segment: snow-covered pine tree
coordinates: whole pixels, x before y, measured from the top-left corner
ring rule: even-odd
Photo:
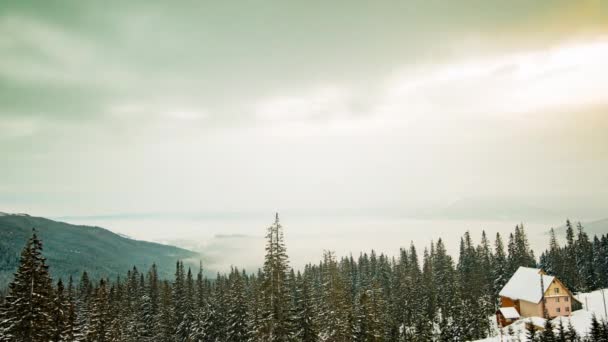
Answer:
[[[284,241],[284,236],[282,226],[279,221],[279,217],[277,212],[274,224],[267,228],[266,242],[266,253],[264,265],[264,282],[262,290],[264,294],[265,324],[266,339],[269,341],[287,341],[290,335],[289,328],[289,290],[287,282],[287,274],[289,270],[288,258]]]
[[[578,234],[575,246],[575,255],[576,265],[578,272],[579,290],[585,292],[595,289],[596,280],[595,279],[595,272],[593,268],[593,246],[589,239],[589,238],[580,222],[577,225]]]
[[[580,341],[580,337],[578,333],[574,327],[571,320],[569,320],[569,321],[566,334],[566,340],[569,342],[576,342]]]
[[[498,294],[504,286],[508,280],[508,263],[501,235],[497,231],[496,235],[494,247],[494,254],[492,260],[493,289],[493,298],[498,299]]]
[[[512,262],[515,270],[520,266],[531,267],[536,267],[536,262],[533,251],[530,248],[523,224],[519,224],[521,225],[516,226],[514,236],[515,249],[514,250],[515,254],[512,258]]]
[[[319,328],[321,340],[330,342],[337,341],[348,341],[352,335],[352,310],[350,296],[347,290],[346,282],[339,270],[337,262],[333,253],[325,250],[323,262],[321,266],[322,278],[322,297],[319,315]]]
[[[492,266],[493,257],[489,239],[484,231],[482,231],[481,242],[477,249],[477,255],[479,259],[479,264],[484,295],[486,299],[493,298],[493,290],[494,280]],[[485,307],[484,312],[490,314],[492,314],[495,310],[494,304],[489,307]],[[493,301],[488,301],[491,303]]]
[[[594,313],[592,317],[591,326],[589,332],[589,341],[596,342],[603,342],[607,340],[604,338],[605,334],[604,327],[600,321],[599,322],[595,314]]]
[[[5,299],[5,304],[0,315],[0,341],[26,341],[35,342],[50,341],[52,332],[53,290],[45,259],[42,255],[42,243],[34,229],[32,235],[21,253],[20,265],[14,276],[14,280],[9,285],[9,292]]]
[[[557,342],[568,342],[567,335],[566,336],[567,332],[565,325],[564,327],[563,321],[561,318],[559,321],[557,335],[556,333],[555,340]]]
[[[546,258],[544,262],[541,262],[541,268],[549,274],[554,275],[559,275],[563,274],[563,270],[562,251],[557,240],[554,229],[551,227],[550,234],[550,238],[549,249],[546,253]]]
[[[52,321],[51,330],[51,341],[61,342],[62,341],[69,341],[67,334],[70,330],[68,326],[68,317],[70,304],[66,295],[62,280],[60,279],[57,284],[54,295],[51,316]]]
[[[528,342],[537,342],[538,340],[538,336],[536,328],[532,321],[530,320],[531,321],[525,323],[526,333],[526,337]]]
[[[79,283],[78,287],[76,303],[77,321],[76,325],[79,327],[78,340],[84,340],[88,333],[89,327],[90,307],[94,298],[93,293],[93,285],[90,280],[88,274],[85,269],[82,274]]]
[[[607,254],[605,249],[600,238],[596,235],[593,240],[593,267],[595,274],[595,283],[593,287],[595,289],[608,287],[608,269],[606,266]]]
[[[175,326],[172,322],[175,322],[174,315],[174,311],[173,298],[170,284],[165,279],[160,286],[159,307],[154,320],[153,331],[154,331],[155,341],[173,341],[174,338]]]
[[[242,275],[237,268],[232,268],[228,281],[229,281],[229,286],[227,326],[227,342],[235,342],[248,341],[250,338],[250,333],[248,325],[248,310],[246,298],[244,279]]]
[[[185,281],[185,287],[180,305],[181,310],[181,319],[177,327],[176,334],[176,341],[190,341],[191,337],[196,334],[196,326],[195,326],[197,318],[194,311],[194,282],[191,270],[189,267],[188,269]]]
[[[360,292],[356,302],[354,318],[355,318],[353,342],[364,342],[385,341],[385,334],[383,326],[386,321],[384,315],[386,308],[386,304],[383,297],[381,287],[375,279],[368,288],[364,288]]]
[[[546,319],[543,331],[539,334],[538,339],[539,342],[556,342],[556,337],[554,332],[554,328],[551,320],[550,319]]]
[[[68,341],[79,341],[83,338],[80,333],[80,330],[77,324],[77,316],[75,298],[75,291],[72,276],[69,276],[67,289],[66,293],[66,297],[69,304],[66,321],[66,330],[65,334]]]
[[[228,281],[226,276],[218,274],[213,284],[213,289],[209,309],[204,321],[205,325],[205,334],[207,340],[214,341],[225,341],[228,328],[227,321],[228,312],[229,288]]]
[[[579,290],[580,283],[578,280],[578,272],[576,262],[576,249],[574,235],[574,231],[570,220],[566,220],[566,244],[563,255],[561,268],[562,272],[560,279],[570,289],[576,292],[580,291]]]
[[[95,291],[94,299],[91,306],[90,326],[86,337],[87,341],[105,342],[111,340],[109,339],[110,333],[110,323],[109,319],[110,311],[106,281],[101,278],[99,285]]]
[[[152,323],[153,318],[158,312],[159,301],[160,295],[160,284],[157,267],[154,262],[147,274],[146,283],[146,291],[149,298],[149,310],[146,314],[145,322],[148,327]]]
[[[438,295],[437,300],[437,305],[442,317],[445,318],[452,316],[453,312],[456,308],[458,304],[457,292],[459,284],[457,281],[453,259],[448,255],[442,239],[438,239],[435,248],[435,252],[431,259],[433,264],[432,268],[433,272],[433,283],[435,287],[435,290]]]
[[[316,314],[316,310],[315,303],[312,297],[312,285],[311,281],[312,273],[306,271],[310,269],[310,265],[305,267],[305,272],[306,276],[303,277],[299,271],[296,276],[297,292],[295,300],[295,305],[293,321],[294,327],[294,336],[297,341],[308,342],[318,342],[318,331],[315,320]]]
[[[408,326],[402,327],[402,334],[405,338],[417,341],[428,341],[432,339],[434,331],[434,323],[436,318],[437,302],[437,296],[436,287],[434,281],[433,261],[434,253],[434,245],[432,242],[430,252],[425,247],[423,254],[423,263],[421,277],[421,286],[412,288],[412,296],[416,297],[421,299],[422,310],[414,312],[412,319],[415,330],[412,334],[408,334]]]
[[[207,298],[209,295],[209,285],[207,280],[204,276],[202,262],[200,262],[196,280],[194,286],[194,290],[193,305],[192,309],[194,320],[192,324],[190,337],[192,341],[204,341],[206,338],[206,321],[208,316],[209,306]]]
[[[114,341],[119,341],[126,340],[129,336],[128,331],[130,323],[129,318],[129,313],[128,298],[126,298],[126,286],[118,276],[112,287],[111,285],[108,297],[109,303],[109,312],[108,316],[109,324],[109,340]]]

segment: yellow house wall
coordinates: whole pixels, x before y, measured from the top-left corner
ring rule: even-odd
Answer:
[[[565,287],[559,282],[554,280],[549,287],[545,293],[546,307],[547,312],[550,317],[565,316],[569,316],[571,312],[572,308],[572,299],[569,293]],[[557,310],[559,307],[559,313]],[[558,289],[558,292],[555,290]]]
[[[530,317],[534,316],[539,317],[543,317],[542,312],[542,307],[540,303],[536,304],[536,303],[529,302],[524,300],[520,300],[520,315],[524,317]]]

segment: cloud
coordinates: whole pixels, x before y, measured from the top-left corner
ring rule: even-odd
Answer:
[[[371,130],[403,128],[411,125],[415,136],[421,134],[454,133],[458,128],[446,121],[459,125],[476,122],[482,126],[487,121],[501,121],[550,119],[554,111],[562,111],[567,108],[578,109],[608,104],[605,94],[605,86],[608,82],[608,37],[603,36],[589,41],[565,42],[546,49],[513,52],[504,55],[435,64],[410,66],[390,74],[371,91],[365,88],[316,86],[297,94],[274,96],[260,100],[253,108],[256,118],[263,123],[282,128],[290,134],[309,136],[315,132],[323,134],[324,130],[363,132]]]
[[[376,110],[380,113],[401,116],[425,116],[451,118],[449,116],[487,118],[512,118],[531,113],[541,113],[566,107],[585,107],[605,103],[604,89],[608,81],[608,66],[604,63],[608,58],[608,36],[596,40],[585,42],[566,43],[544,50],[508,54],[504,56],[463,62],[456,62],[433,67],[429,70],[408,70],[397,74],[391,78],[386,89],[384,98],[380,100]]]
[[[28,137],[36,133],[40,128],[40,120],[33,118],[8,118],[4,119],[0,118],[0,140]]]
[[[352,103],[352,95],[346,88],[332,85],[321,85],[313,88],[301,94],[282,95],[274,96],[262,100],[255,105],[254,112],[257,118],[267,121],[319,120],[323,121],[335,118],[349,118],[352,114],[351,101]]]
[[[114,87],[123,85],[125,80],[132,77],[128,72],[103,57],[108,52],[85,36],[39,19],[25,16],[13,15],[5,15],[0,17],[0,37],[0,47],[3,57],[0,61],[0,76],[22,82],[50,82],[58,84],[106,85],[110,82],[114,82]],[[115,82],[121,79],[121,83]]]

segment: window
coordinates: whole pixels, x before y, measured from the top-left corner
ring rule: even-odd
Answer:
[[[567,306],[565,309],[566,312],[569,312],[570,310],[569,306],[568,308]]]
[[[558,297],[554,298],[556,299],[556,302],[560,302],[560,298]]]
[[[557,313],[561,312],[561,309],[560,308],[556,308],[556,312],[559,312]]]
[[[564,299],[567,303],[569,301],[569,297],[565,297]]]
[[[554,288],[554,291],[557,295],[559,292],[559,288]]]

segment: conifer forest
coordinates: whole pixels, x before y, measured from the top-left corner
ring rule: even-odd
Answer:
[[[203,276],[203,269],[186,269],[182,261],[176,261],[174,279],[159,279],[155,265],[148,270],[131,269],[121,278],[92,281],[84,270],[80,279],[51,279],[43,254],[43,244],[34,232],[21,254],[21,262],[2,304],[0,330],[3,341],[284,341],[464,341],[484,338],[491,333],[491,318],[497,307],[497,293],[518,266],[538,266],[550,273],[558,274],[575,290],[590,290],[608,286],[608,236],[589,238],[580,224],[576,230],[567,222],[567,244],[561,247],[552,231],[548,250],[542,253],[539,265],[528,244],[524,227],[518,225],[505,241],[498,233],[492,242],[484,233],[478,245],[467,232],[461,239],[458,260],[447,254],[443,241],[438,239],[420,253],[414,245],[401,249],[399,256],[391,257],[371,251],[357,256],[338,257],[328,250],[317,264],[309,264],[302,270],[294,270],[290,265],[282,227],[277,214],[276,221],[267,229],[264,266],[255,273],[233,267],[228,274],[218,274],[213,280]],[[594,319],[599,338],[606,335],[606,323]],[[559,341],[555,339],[542,339],[540,333],[531,332],[533,341]]]

